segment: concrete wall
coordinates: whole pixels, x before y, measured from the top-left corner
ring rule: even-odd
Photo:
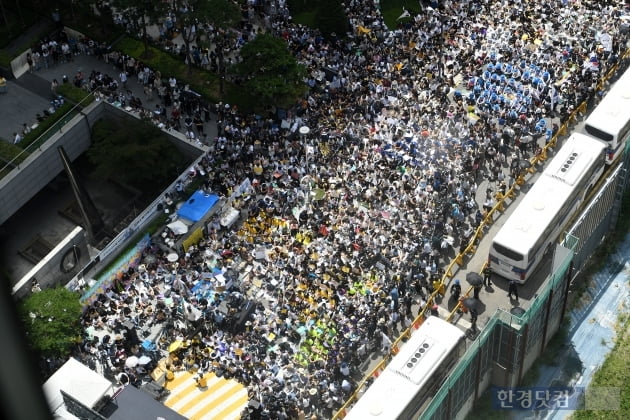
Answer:
[[[85,232],[81,227],[76,227],[73,231],[50,251],[48,255],[27,273],[13,288],[13,295],[17,297],[22,297],[30,293],[33,282],[36,278],[42,289],[65,284],[77,274],[90,260]],[[63,266],[63,261],[66,256],[69,258],[77,258],[75,266],[71,268]]]
[[[162,130],[178,149],[183,154],[192,160],[197,158],[209,149],[207,147],[200,145],[193,141],[186,139],[185,135],[175,130]],[[121,108],[107,104],[105,108],[105,113],[108,117],[121,119],[134,118],[140,120],[138,113],[126,111]],[[151,124],[149,121],[147,124]]]
[[[0,225],[6,221],[62,171],[63,167],[57,151],[57,146],[63,146],[70,159],[74,160],[88,149],[91,144],[91,128],[95,122],[104,117],[121,118],[134,118],[139,119],[138,115],[124,110],[103,102],[94,102],[87,107],[59,130],[44,144],[16,168],[0,180]],[[168,137],[184,155],[193,160],[197,158],[207,151],[206,147],[197,144],[186,139],[184,135],[175,131],[163,131]]]
[[[28,71],[29,67],[27,61],[27,54],[32,53],[31,47],[23,52],[18,56],[10,62],[12,75],[16,78],[18,78]]]
[[[70,159],[73,160],[86,151],[91,144],[90,135],[91,124],[102,116],[104,106],[100,103],[93,103],[56,132],[52,137],[35,151],[15,169],[0,180],[0,224],[2,224],[56,177],[64,169],[56,148],[63,146]]]

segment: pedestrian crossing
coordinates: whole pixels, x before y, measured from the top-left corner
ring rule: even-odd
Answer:
[[[164,404],[181,415],[193,420],[240,420],[240,414],[247,405],[248,401],[247,390],[243,385],[232,379],[228,380],[222,377],[218,377],[213,373],[209,373],[204,376],[207,380],[207,387],[203,391],[199,388],[195,379],[197,375],[189,372],[176,372],[173,380],[166,383],[165,387],[170,391],[170,395]]]

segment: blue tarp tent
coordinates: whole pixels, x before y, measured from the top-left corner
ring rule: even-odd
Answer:
[[[203,191],[198,190],[187,200],[185,204],[181,206],[177,213],[179,217],[195,222],[201,220],[212,208],[219,200],[219,196],[204,193]]]

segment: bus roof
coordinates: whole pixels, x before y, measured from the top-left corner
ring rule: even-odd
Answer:
[[[546,230],[556,214],[561,210],[583,176],[603,152],[605,147],[604,143],[584,135],[576,133],[569,138],[538,179],[529,190],[494,238],[493,242],[506,247],[523,255],[527,255],[540,237]]]
[[[413,400],[444,359],[464,336],[464,332],[447,321],[431,316],[425,320],[421,327],[411,335],[410,339],[402,346],[399,352],[379,375],[351,409],[344,420],[367,420],[371,419],[386,420],[395,420]],[[420,348],[426,349],[421,357],[411,360]]]
[[[630,105],[630,71],[626,71],[617,81],[591,113],[585,122],[585,129],[588,133],[588,125],[596,129],[616,136],[626,125],[630,119],[628,112]]]

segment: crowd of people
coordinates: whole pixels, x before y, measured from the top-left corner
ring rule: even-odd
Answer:
[[[172,251],[155,244],[145,251],[143,264],[129,271],[85,313],[85,326],[93,331],[108,331],[107,340],[95,333],[85,340],[85,352],[100,356],[103,366],[137,376],[138,370],[125,365],[126,357],[144,351],[142,332],[162,323],[164,327],[156,347],[167,352],[171,343],[180,342],[169,354],[168,369],[194,369],[234,378],[249,388],[250,403],[242,418],[329,418],[354,391],[360,367],[373,351],[388,353],[396,333],[408,327],[450,258],[465,247],[495,198],[491,190],[481,206],[476,197],[480,180],[490,179],[497,190],[511,185],[520,167],[512,164],[532,155],[555,133],[555,125],[583,101],[597,101],[596,84],[626,48],[627,29],[620,24],[625,9],[613,1],[552,1],[490,0],[442,1],[437,8],[426,5],[417,16],[402,17],[398,28],[386,28],[375,1],[351,0],[344,2],[354,33],[347,37],[322,38],[315,30],[292,23],[283,1],[269,1],[256,8],[266,29],[286,39],[292,51],[308,68],[309,95],[279,119],[239,114],[235,107],[222,104],[211,110],[217,114],[218,136],[192,176],[203,177],[205,189],[229,198],[246,177],[252,184],[231,203],[241,214],[241,222],[233,227],[221,226],[216,215],[201,242],[171,260]],[[177,190],[164,204],[173,206],[182,198]],[[203,104],[185,115],[205,115]]]

